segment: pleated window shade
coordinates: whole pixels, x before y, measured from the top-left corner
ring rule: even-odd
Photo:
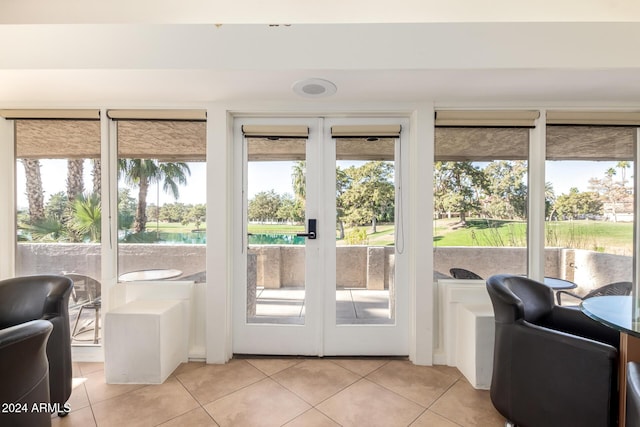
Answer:
[[[540,117],[540,112],[536,110],[437,110],[435,117],[435,127],[523,127],[530,128],[535,127],[535,120]]]
[[[101,135],[100,120],[94,120],[30,119],[20,119],[15,121],[16,158],[26,159],[76,159],[87,158],[100,159]]]
[[[452,127],[436,127],[435,132],[435,161],[481,161],[504,160],[526,160],[528,156],[529,136],[529,128],[523,128]]]
[[[548,125],[546,129],[546,159],[551,160],[581,160],[604,161],[634,160],[636,127],[614,126],[592,126]]]
[[[174,120],[132,120],[118,119],[117,124],[118,158],[145,159],[155,159],[166,162],[185,161],[204,161],[206,157],[206,122],[200,121]]]

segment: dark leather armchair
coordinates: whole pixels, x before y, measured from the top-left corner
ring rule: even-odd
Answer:
[[[626,427],[640,427],[640,363],[636,362],[629,362],[627,365],[626,382],[627,380],[626,397]]]
[[[53,329],[49,338],[46,351],[49,364],[49,379],[51,403],[58,404],[61,409],[69,398],[72,390],[72,371],[69,318],[68,311],[69,298],[73,284],[69,278],[53,275],[37,275],[12,278],[0,281],[0,329],[6,328],[39,319],[49,320],[52,324]]]
[[[615,282],[597,288],[582,296],[567,290],[560,290],[556,292],[556,296],[558,305],[562,305],[561,295],[566,295],[572,297],[579,302],[592,297],[612,295],[630,295],[632,291],[632,282],[623,281],[621,282]]]
[[[46,344],[53,327],[50,322],[43,320],[35,320],[0,330],[0,403],[13,406],[3,407],[0,413],[0,425],[7,426],[21,426],[30,427],[51,425],[51,415],[46,411],[33,410],[35,405],[38,410],[41,403],[49,404],[49,386],[48,375],[49,367],[46,352]]]
[[[482,277],[472,271],[461,268],[451,268],[449,271],[452,277],[456,279],[465,279],[478,280],[482,280]]]
[[[494,275],[487,280],[487,288],[493,305],[495,318],[495,339],[492,381],[490,391],[491,400],[498,411],[508,420],[516,425],[536,427],[570,426],[593,427],[615,426],[617,421],[617,373],[619,333],[589,318],[577,309],[555,305],[553,291],[542,283],[521,276],[507,275]]]

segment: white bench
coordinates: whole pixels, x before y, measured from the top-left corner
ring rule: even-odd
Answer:
[[[105,379],[108,384],[161,384],[175,370],[180,363],[187,362],[188,356],[188,330],[186,301],[177,299],[167,300],[135,300],[106,313],[104,329],[105,369]]]
[[[492,306],[487,304],[458,304],[457,313],[456,356],[456,366],[475,389],[490,389],[493,366],[493,361],[495,326],[494,315]]]

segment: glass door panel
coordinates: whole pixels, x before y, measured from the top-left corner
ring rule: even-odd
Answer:
[[[336,322],[340,325],[349,324],[393,324],[395,320],[394,280],[395,242],[395,150],[396,138],[341,138],[336,140]]]
[[[247,164],[247,192],[246,205],[248,246],[247,251],[247,323],[305,324],[305,283],[306,239],[296,235],[305,232],[306,162],[306,138],[259,138],[247,138],[248,159]]]

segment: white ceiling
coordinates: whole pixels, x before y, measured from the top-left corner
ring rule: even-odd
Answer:
[[[319,105],[368,105],[431,102],[441,105],[531,105],[640,106],[640,23],[631,21],[640,16],[640,2],[609,1],[538,0],[533,7],[514,9],[512,0],[492,0],[501,12],[492,14],[472,0],[446,2],[401,0],[390,9],[389,2],[369,0],[365,9],[361,0],[316,2],[240,0],[225,9],[220,3],[202,0],[181,0],[181,10],[168,7],[177,3],[166,0],[148,1],[40,0],[0,0],[0,66],[0,108],[63,106],[198,106],[211,102],[276,106],[317,109]],[[290,88],[296,81],[313,77],[328,79],[337,84],[338,93],[327,99],[307,99],[296,96]],[[295,22],[290,26],[269,27],[268,22]],[[387,24],[371,23],[381,19],[385,11]],[[339,24],[318,23],[330,17]],[[468,6],[462,13],[451,5]]]

